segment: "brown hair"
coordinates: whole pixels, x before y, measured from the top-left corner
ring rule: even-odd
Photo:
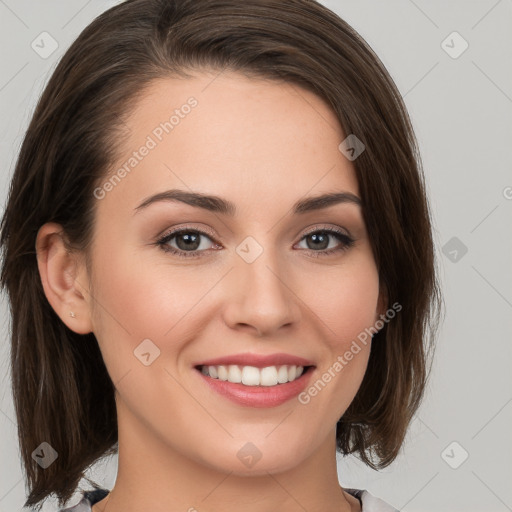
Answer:
[[[87,253],[92,238],[96,200],[93,192],[117,157],[123,120],[145,87],[155,78],[185,75],[187,70],[228,69],[296,84],[316,93],[333,109],[346,135],[355,134],[367,147],[354,162],[363,205],[363,212],[382,286],[386,288],[388,304],[399,303],[403,310],[374,336],[367,371],[357,395],[337,425],[337,448],[344,454],[354,453],[374,469],[386,467],[396,458],[410,422],[421,401],[429,373],[431,351],[440,316],[442,300],[436,274],[432,226],[417,141],[401,95],[377,55],[354,29],[323,5],[311,0],[128,0],[102,13],[81,33],[62,58],[40,98],[20,149],[1,226],[0,242],[3,252],[1,284],[8,291],[12,315],[12,341],[11,362],[13,393],[22,459],[31,491],[24,506],[34,506],[55,492],[61,505],[70,498],[84,473],[97,459],[117,452],[117,423],[114,390],[94,334],[78,335],[66,327],[47,301],[38,271],[35,248],[36,231],[46,222],[59,222],[71,246]],[[55,462],[44,470],[35,463],[31,453],[45,440],[59,453]]]

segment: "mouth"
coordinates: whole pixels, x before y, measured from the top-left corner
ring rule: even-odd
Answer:
[[[315,367],[314,365],[294,365],[290,364],[272,365],[260,367],[247,365],[233,364],[197,365],[193,369],[207,387],[218,394],[234,403],[247,407],[268,408],[278,406],[294,398],[303,391],[310,379]]]
[[[248,387],[257,386],[266,387],[282,385],[296,380],[306,373],[311,370],[314,366],[287,365],[271,366],[262,367],[233,365],[197,365],[195,368],[207,377],[235,384],[241,384]]]

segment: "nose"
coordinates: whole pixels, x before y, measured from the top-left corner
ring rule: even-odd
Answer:
[[[290,328],[299,322],[300,316],[300,300],[294,292],[294,278],[291,272],[285,268],[285,262],[280,262],[272,255],[270,250],[266,250],[254,261],[249,263],[242,258],[238,259],[228,278],[224,311],[224,320],[230,328],[254,333],[260,337],[271,335],[283,327]]]

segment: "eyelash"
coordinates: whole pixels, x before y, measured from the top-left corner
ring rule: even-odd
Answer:
[[[213,238],[211,234],[200,230],[185,227],[167,233],[157,240],[156,245],[166,252],[184,258],[194,258],[201,257],[201,252],[206,252],[205,250],[197,251],[184,251],[173,248],[168,245],[168,242],[178,235],[185,233],[192,233],[206,236],[211,239]],[[319,251],[305,250],[315,257],[328,256],[334,253],[347,250],[354,245],[355,240],[338,229],[332,228],[316,229],[308,232],[303,235],[299,242],[308,236],[314,234],[323,233],[335,236],[342,244],[338,247]]]

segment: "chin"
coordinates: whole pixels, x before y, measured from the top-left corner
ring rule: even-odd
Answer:
[[[307,443],[285,443],[283,436],[277,437],[273,440],[265,439],[266,434],[252,441],[247,438],[243,440],[233,440],[222,449],[219,442],[215,451],[209,449],[206,457],[203,453],[201,459],[202,463],[217,471],[233,474],[239,476],[264,476],[270,473],[281,473],[292,469],[301,464],[307,455],[303,450]]]

